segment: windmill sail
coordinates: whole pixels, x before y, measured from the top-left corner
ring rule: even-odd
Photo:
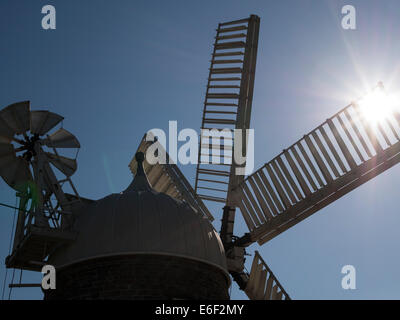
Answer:
[[[30,117],[30,129],[31,133],[40,135],[44,135],[45,134],[53,128],[64,119],[63,117],[57,114],[47,111],[32,111]]]
[[[0,111],[0,116],[6,125],[13,130],[13,134],[20,134],[24,133],[29,130],[30,126],[30,101],[25,101],[12,104]],[[0,132],[4,130],[2,129]]]
[[[74,174],[74,173],[77,169],[77,162],[75,159],[71,159],[57,154],[54,154],[47,152],[45,153],[50,163],[51,163],[59,170],[68,177]]]
[[[16,157],[14,156],[12,162],[9,161],[6,166],[0,169],[1,176],[6,183],[12,188],[20,192],[24,192],[26,190],[26,186],[27,182],[33,180],[31,172],[27,161],[21,157]]]
[[[180,170],[175,164],[162,164],[158,163],[154,164],[150,164],[148,161],[144,161],[143,165],[148,179],[153,189],[158,192],[162,192],[170,196],[180,200],[184,200],[201,214],[207,217],[212,221],[214,218],[202,201],[195,193],[190,184]],[[142,151],[145,155],[147,150],[153,143],[152,141],[146,141],[146,134],[142,140],[135,154]],[[130,163],[129,167],[132,173],[136,175],[137,164],[135,156]],[[165,150],[161,150],[161,145],[159,151],[160,152],[165,152],[167,159],[169,156]]]
[[[234,175],[235,163],[232,164],[234,129],[249,129],[254,82],[260,18],[252,14],[249,18],[219,24],[215,40],[206,92],[201,129],[200,144],[195,185],[195,191],[201,199],[224,203],[229,202],[229,190],[243,180],[243,176]],[[209,129],[225,135],[225,139],[217,139],[214,134],[209,134]],[[246,154],[245,147],[242,153]]]
[[[359,186],[398,163],[400,159],[400,113],[393,111],[385,120],[374,125],[366,119],[361,106],[356,103],[352,103],[299,140],[247,178],[235,189],[235,203],[239,207],[251,234],[241,238],[238,243],[242,243],[258,241],[263,244]]]
[[[45,145],[52,148],[80,148],[80,144],[76,137],[74,135],[63,128],[61,128],[49,136],[47,140],[45,141]]]
[[[253,261],[249,277],[247,284],[244,290],[247,296],[252,300],[290,300],[289,296],[283,288],[270,269],[260,255],[258,251],[255,251],[255,255]]]

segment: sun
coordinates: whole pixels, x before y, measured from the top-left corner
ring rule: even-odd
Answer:
[[[388,95],[382,88],[377,88],[363,98],[358,103],[363,114],[366,119],[371,125],[375,126],[379,124],[388,119],[399,106],[398,99],[395,98],[394,95]]]

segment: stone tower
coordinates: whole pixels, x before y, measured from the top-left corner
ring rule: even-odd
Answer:
[[[149,184],[142,165],[144,154],[139,152],[136,156],[138,163],[138,169],[134,180],[126,190],[118,194],[113,194],[85,206],[79,213],[74,226],[78,233],[76,241],[55,251],[49,258],[49,264],[56,266],[56,290],[48,290],[44,292],[46,300],[61,299],[229,299],[228,290],[230,283],[223,246],[217,233],[209,221],[185,203],[153,190]]]

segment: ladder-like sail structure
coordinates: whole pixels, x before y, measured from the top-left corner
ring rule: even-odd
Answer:
[[[289,296],[277,279],[273,273],[260,255],[258,251],[255,251],[255,255],[253,261],[251,269],[250,274],[248,278],[247,284],[244,290],[247,296],[252,300],[290,300]]]
[[[400,113],[392,109],[382,121],[369,120],[362,104],[352,103],[327,120],[281,153],[254,173],[246,178],[235,190],[235,204],[239,207],[250,232],[236,242],[247,245],[256,241],[263,244],[359,186],[398,163],[400,159]],[[376,104],[375,108],[381,107]]]
[[[219,24],[216,34],[206,91],[202,121],[198,161],[195,184],[195,191],[201,199],[223,203],[229,203],[229,195],[228,191],[238,184],[243,180],[243,176],[234,174],[236,165],[233,159],[234,129],[249,129],[253,92],[260,20],[258,16],[252,15],[248,18]],[[245,130],[241,139],[245,141]],[[242,153],[246,154],[245,146]]]

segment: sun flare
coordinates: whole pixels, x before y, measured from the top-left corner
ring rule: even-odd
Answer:
[[[372,92],[367,95],[359,101],[359,105],[362,111],[364,116],[369,123],[373,126],[383,122],[386,119],[395,111],[399,109],[399,104],[398,100],[392,95],[386,94],[383,90],[378,88]]]

